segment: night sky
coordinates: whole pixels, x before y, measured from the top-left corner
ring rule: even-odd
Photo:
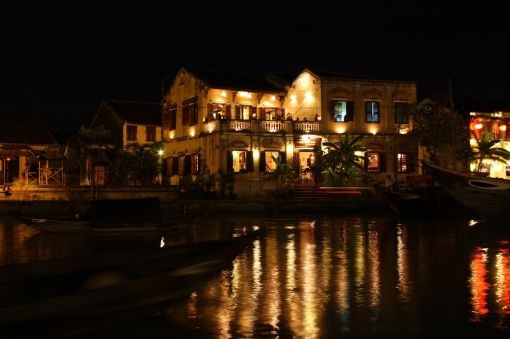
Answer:
[[[357,6],[340,1],[311,1],[307,4],[276,1],[210,1],[206,6],[196,1],[180,1],[186,4],[149,8],[3,8],[0,15],[1,49],[1,96],[0,113],[36,115],[45,117],[49,124],[72,130],[88,123],[104,99],[159,101],[161,97],[161,83],[168,85],[180,67],[185,66],[224,71],[245,72],[278,71],[296,74],[305,67],[337,72],[391,77],[418,81],[419,97],[445,89],[450,76],[455,96],[510,102],[510,57],[508,49],[510,27],[507,23],[506,11],[493,5],[489,10],[463,2],[462,7],[428,2],[419,7],[412,2],[377,1],[377,6],[364,1]]]

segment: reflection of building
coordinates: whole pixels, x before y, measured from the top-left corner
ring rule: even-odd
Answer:
[[[347,133],[354,135],[364,135],[364,144],[368,155],[365,165],[375,180],[382,180],[386,172],[410,173],[414,171],[414,161],[417,151],[412,145],[404,143],[395,148],[394,137],[398,134],[404,134],[412,128],[410,116],[416,103],[416,82],[376,79],[321,72],[305,69],[289,83],[278,78],[228,74],[182,68],[177,74],[163,99],[163,139],[165,147],[167,174],[171,177],[181,177],[188,174],[195,175],[206,166],[213,173],[220,169],[241,173],[236,180],[239,193],[252,182],[264,179],[266,173],[274,170],[275,166],[271,156],[279,155],[283,161],[302,173],[309,166],[307,162],[315,146],[320,146],[324,141],[337,142]]]
[[[62,154],[55,140],[45,125],[39,118],[19,116],[0,116],[0,182],[4,187],[14,185],[63,185],[64,177]]]

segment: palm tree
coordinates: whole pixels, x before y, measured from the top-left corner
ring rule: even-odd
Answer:
[[[275,164],[275,168],[273,172],[269,172],[269,180],[276,180],[276,192],[277,196],[283,197],[287,195],[288,192],[291,188],[294,181],[294,171],[292,167],[284,162],[283,161],[281,156],[275,157],[271,156],[272,160]]]
[[[331,171],[338,175],[339,183],[341,186],[345,185],[348,180],[354,179],[359,172],[364,170],[364,169],[361,163],[363,156],[357,154],[365,151],[362,145],[361,141],[363,137],[362,134],[353,138],[347,133],[344,138],[337,143],[327,142],[324,143],[328,150],[327,154],[324,157]]]
[[[483,133],[479,139],[475,132],[471,132],[477,144],[473,151],[471,151],[470,158],[478,162],[477,165],[477,172],[482,172],[483,160],[488,159],[506,164],[508,159],[510,161],[510,152],[504,148],[500,147],[492,147],[499,142],[499,140],[491,138],[491,133]]]

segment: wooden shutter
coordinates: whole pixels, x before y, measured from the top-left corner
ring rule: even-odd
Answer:
[[[286,164],[287,162],[286,156],[286,152],[279,152],[279,155],[281,159],[281,164]]]
[[[346,107],[347,113],[345,119],[345,121],[354,121],[354,103],[351,101],[347,101],[346,103]]]
[[[226,152],[227,167],[226,170],[228,172],[232,172],[234,170],[233,167],[233,155],[232,151],[230,151]]]
[[[252,120],[250,119],[255,119],[257,118],[256,114],[257,116],[257,107],[253,106],[251,106],[250,109],[250,115],[249,119]]]
[[[240,105],[236,105],[235,108],[235,119],[238,120],[240,119],[241,113],[241,109]]]
[[[380,170],[381,172],[385,172],[386,170],[386,154],[382,153],[380,153]]]
[[[265,151],[261,151],[260,153],[259,162],[259,171],[261,172],[265,172],[266,166],[266,160],[265,162],[266,156]]]
[[[225,107],[225,117],[223,118],[227,118],[230,119],[231,117],[231,104],[226,104]]]
[[[295,171],[299,173],[300,171],[300,165],[299,156],[299,152],[295,152],[293,158],[293,167]]]
[[[191,166],[192,160],[190,155],[186,155],[188,156],[185,156],[184,165],[184,175],[191,174]]]
[[[206,120],[213,119],[213,103],[208,103],[207,106],[207,111]]]
[[[253,151],[248,151],[247,153],[247,157],[246,161],[247,161],[246,171],[249,172],[253,172],[254,167],[253,158]]]
[[[266,120],[265,112],[265,108],[263,107],[259,107],[259,114],[258,118],[261,120]]]
[[[415,154],[409,153],[407,154],[408,158],[408,171],[406,172],[414,172],[415,170]]]

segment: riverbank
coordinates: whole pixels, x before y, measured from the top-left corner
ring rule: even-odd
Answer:
[[[161,201],[161,208],[163,213],[170,215],[204,216],[211,215],[266,215],[321,214],[341,215],[346,214],[359,214],[390,215],[394,213],[383,200],[377,196],[353,196],[348,195],[329,200],[243,200],[184,200],[178,199]],[[0,215],[6,216],[13,215],[51,216],[72,215],[84,215],[89,209],[91,204],[89,200],[68,201],[60,200],[40,200],[32,201],[10,200],[1,200],[0,205]]]

